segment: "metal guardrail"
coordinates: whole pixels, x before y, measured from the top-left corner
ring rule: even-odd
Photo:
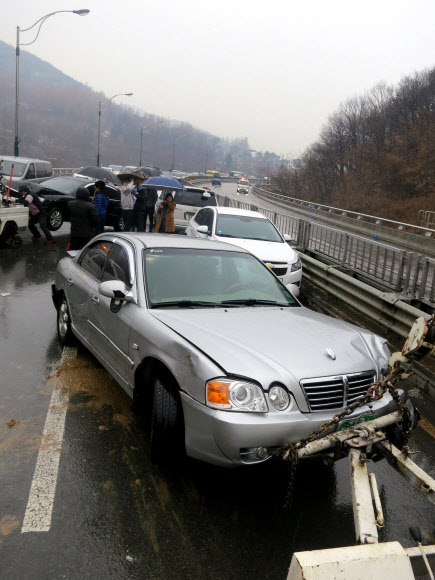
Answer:
[[[435,229],[435,211],[430,211],[420,210],[418,216],[418,225],[422,227],[428,228]]]
[[[422,235],[426,237],[435,237],[435,230],[421,225],[409,224],[361,213],[346,210],[286,196],[263,189],[257,186],[253,186],[253,193],[268,197],[278,200],[289,205],[296,205],[302,208],[320,210],[333,215],[341,216],[351,218],[361,222],[370,223],[380,226],[386,226],[392,229],[409,232],[409,233]]]
[[[53,173],[53,176],[69,175],[73,175],[76,171],[77,173],[78,168],[54,168],[52,169]]]
[[[247,203],[216,194],[219,205],[258,211],[270,219],[282,233],[290,235],[299,251],[311,253],[337,267],[352,270],[375,282],[381,283],[385,288],[398,293],[409,299],[414,299],[435,303],[435,260],[430,258],[375,241],[303,219],[266,209]]]

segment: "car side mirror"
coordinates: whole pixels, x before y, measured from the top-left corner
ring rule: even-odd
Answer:
[[[101,295],[111,298],[110,308],[111,312],[116,313],[120,310],[124,302],[133,302],[133,297],[129,292],[128,288],[124,282],[117,280],[110,280],[108,281],[102,282],[99,286],[98,290]]]
[[[285,242],[289,243],[294,242],[296,242],[296,240],[294,240],[289,234],[285,234],[283,235]]]
[[[210,230],[209,230],[208,226],[204,225],[202,225],[197,228],[198,233],[200,233],[205,234],[210,236],[211,234]]]
[[[299,286],[291,283],[286,285],[286,288],[290,291],[293,296],[297,298],[299,296],[300,290]]]

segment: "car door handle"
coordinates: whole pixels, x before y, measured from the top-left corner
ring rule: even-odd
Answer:
[[[94,303],[99,304],[100,300],[99,299],[96,295],[93,295],[91,298]]]
[[[67,281],[67,282],[69,285],[73,285],[73,281],[72,278],[68,278]]]

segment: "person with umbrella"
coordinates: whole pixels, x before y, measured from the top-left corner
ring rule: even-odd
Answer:
[[[133,224],[133,213],[134,205],[136,200],[135,193],[135,185],[132,179],[128,181],[124,181],[120,188],[121,198],[121,204],[124,227],[123,231],[127,232],[131,231]]]
[[[163,203],[161,203],[157,211],[158,215],[157,222],[155,228],[155,232],[160,233],[175,233],[174,211],[176,207],[176,203],[173,201],[173,197],[172,193],[166,193]]]
[[[106,189],[105,184],[102,180],[97,180],[95,184],[95,192],[94,203],[98,213],[99,220],[98,224],[96,228],[96,234],[104,233],[105,229],[106,216],[107,208],[109,201],[109,196]]]

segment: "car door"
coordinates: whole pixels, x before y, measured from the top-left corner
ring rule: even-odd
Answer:
[[[90,330],[88,321],[90,302],[90,297],[97,287],[100,282],[103,268],[108,255],[112,247],[112,243],[105,240],[99,240],[88,245],[79,256],[76,268],[73,274],[67,278],[65,287],[71,316],[74,327],[85,342],[90,342]]]
[[[120,310],[116,313],[110,311],[111,299],[99,293],[97,284],[92,290],[90,296],[88,319],[90,327],[90,335],[98,346],[98,353],[117,376],[120,381],[126,383],[128,379],[132,362],[129,356],[129,338],[131,322],[139,307],[135,302],[124,302]],[[104,266],[100,282],[115,280],[124,282],[129,290],[137,299],[134,254],[133,248],[127,241],[115,239]]]

